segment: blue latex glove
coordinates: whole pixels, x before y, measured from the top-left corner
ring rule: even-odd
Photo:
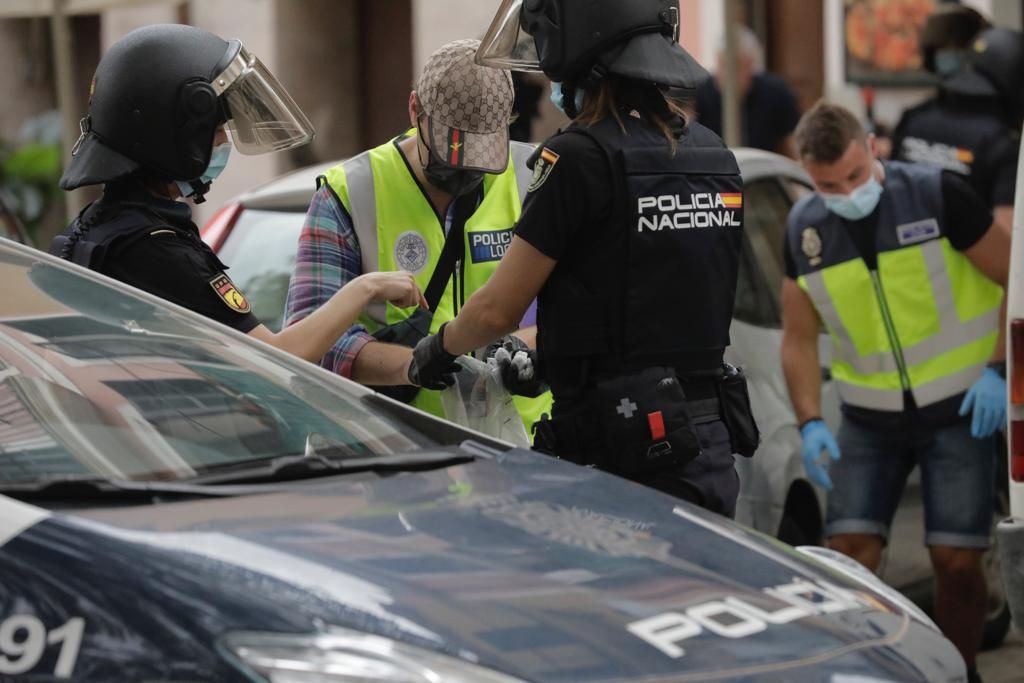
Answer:
[[[1007,388],[1006,381],[993,368],[985,368],[979,380],[969,389],[958,413],[963,417],[973,410],[971,425],[971,433],[974,438],[982,439],[992,436],[997,429],[1005,429],[1007,413]]]
[[[839,447],[827,425],[820,418],[806,423],[800,430],[802,438],[801,454],[808,477],[815,484],[827,490],[831,490],[833,485],[826,468],[821,461],[823,449],[832,460],[836,461],[840,459]]]

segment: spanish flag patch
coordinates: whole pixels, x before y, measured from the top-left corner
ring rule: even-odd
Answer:
[[[720,193],[719,197],[726,208],[731,209],[739,209],[743,208],[743,193]]]
[[[216,293],[229,308],[239,313],[246,314],[251,312],[251,308],[250,304],[244,296],[236,287],[229,277],[222,273],[213,279],[209,283]]]
[[[541,187],[546,181],[560,158],[558,154],[546,147],[542,150],[535,163],[533,180],[526,192],[532,193]]]

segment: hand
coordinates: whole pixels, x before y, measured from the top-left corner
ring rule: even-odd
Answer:
[[[821,461],[822,450],[826,450],[832,461],[837,461],[841,458],[838,445],[829,429],[821,419],[814,419],[806,423],[800,430],[802,438],[801,454],[808,477],[813,483],[827,490],[831,490],[833,485],[826,468]]]
[[[359,276],[354,282],[360,282],[367,289],[370,302],[389,302],[400,308],[408,308],[419,306],[425,309],[430,308],[413,275],[406,272],[373,272]]]
[[[454,374],[462,369],[456,362],[457,357],[447,352],[443,345],[443,335],[447,323],[440,328],[437,334],[428,336],[419,341],[413,351],[412,357],[407,373],[410,384],[432,390],[441,390],[453,385],[455,381]]]
[[[499,369],[504,387],[510,394],[534,398],[547,391],[547,384],[538,376],[536,351],[530,349],[525,342],[513,335],[508,335],[487,347],[485,358],[488,362],[492,360]]]
[[[998,429],[1005,429],[1007,414],[1007,381],[991,368],[985,368],[981,376],[969,390],[966,395],[959,411],[960,416],[965,416],[973,410],[971,425],[971,433],[974,438],[983,439],[991,436]]]

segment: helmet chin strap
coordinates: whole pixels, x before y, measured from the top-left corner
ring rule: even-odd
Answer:
[[[206,202],[205,195],[210,191],[211,183],[205,183],[198,179],[187,182],[192,189],[192,193],[188,197],[192,199],[193,203],[198,205]]]
[[[570,119],[574,119],[578,117],[580,113],[576,105],[577,92],[581,87],[570,81],[563,84],[563,105],[565,112]],[[582,79],[581,86],[584,91],[595,88],[608,74],[608,69],[600,62],[596,62],[592,67],[586,77]]]

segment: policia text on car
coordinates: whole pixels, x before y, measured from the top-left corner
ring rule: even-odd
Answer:
[[[672,0],[600,1],[561,0],[505,1],[483,42],[478,60],[494,67],[541,70],[553,81],[554,100],[574,121],[568,129],[548,140],[533,158],[534,178],[512,241],[492,278],[470,298],[456,319],[417,345],[409,373],[411,382],[426,386],[445,381],[453,355],[477,348],[513,329],[535,295],[538,299],[538,368],[554,395],[553,418],[538,424],[536,447],[572,461],[609,470],[726,514],[733,514],[738,488],[733,453],[752,454],[758,442],[742,375],[722,365],[735,294],[743,206],[742,183],[734,157],[708,129],[686,122],[679,106],[665,96],[668,87],[690,91],[708,75],[678,44],[678,2]]]
[[[50,247],[53,254],[149,292],[306,359],[317,361],[360,313],[373,301],[390,301],[401,307],[426,305],[411,275],[404,273],[374,273],[353,282],[300,325],[275,334],[259,323],[243,293],[236,288],[216,255],[201,240],[187,204],[176,200],[188,196],[198,203],[227,164],[232,147],[244,154],[259,154],[288,149],[308,143],[313,137],[312,125],[271,73],[236,40],[228,41],[187,25],[153,25],[133,31],[115,43],[102,58],[94,77],[88,115],[81,121],[82,132],[60,185],[65,190],[103,183],[103,198],[89,205]]]

